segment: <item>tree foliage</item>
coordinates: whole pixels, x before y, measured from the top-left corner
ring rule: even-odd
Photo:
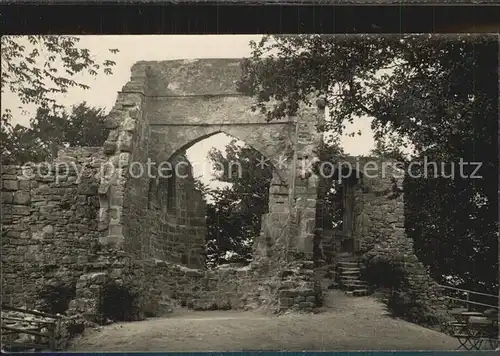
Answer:
[[[401,136],[393,134],[387,134],[375,140],[375,147],[370,152],[371,155],[375,157],[379,157],[383,159],[392,159],[402,163],[408,163],[408,154],[404,152],[404,149],[409,147],[405,141]]]
[[[319,188],[318,195],[321,200],[321,204],[317,205],[317,209],[322,209],[316,213],[316,225],[329,230],[335,228],[340,227],[342,223],[342,191],[341,187],[342,183],[339,178],[338,174],[338,170],[345,156],[346,156],[340,144],[339,138],[337,135],[327,143],[322,145],[318,151],[319,160],[318,164],[315,168],[319,177],[322,177],[319,182]],[[328,162],[332,165],[326,165],[320,166],[323,162]]]
[[[240,91],[255,96],[254,110],[258,110],[272,120],[296,113],[299,100],[309,103],[319,95],[326,97],[330,118],[325,129],[342,134],[347,124],[367,116],[372,119],[371,127],[378,142],[389,134],[405,138],[416,149],[412,161],[424,160],[459,164],[459,160],[481,162],[480,179],[460,178],[407,178],[405,184],[406,232],[414,239],[417,255],[431,267],[432,275],[439,281],[444,281],[445,276],[452,276],[458,284],[472,289],[493,290],[498,287],[497,158],[498,43],[496,37],[463,35],[451,36],[432,35],[364,36],[335,36],[303,35],[299,36],[265,36],[260,43],[251,43],[253,54],[242,65],[243,73],[239,85]],[[374,153],[400,155],[399,147],[390,147],[380,142]],[[474,166],[469,166],[468,173],[472,173]]]
[[[89,86],[76,79],[77,75],[85,73],[95,77],[101,69],[104,74],[110,75],[115,62],[109,59],[99,63],[94,57],[90,50],[78,46],[80,38],[72,36],[46,35],[16,36],[1,36],[1,52],[2,66],[1,87],[2,93],[7,89],[18,96],[23,104],[34,104],[41,107],[60,107],[54,98],[54,94],[66,94],[69,88],[76,87],[89,90]],[[110,53],[117,53],[118,49],[110,49]]]
[[[31,119],[29,127],[17,125],[9,129],[3,126],[0,132],[1,138],[2,164],[21,164],[29,162],[40,162],[54,159],[58,149],[63,147],[102,146],[110,131],[105,127],[105,112],[100,108],[89,107],[85,102],[74,106],[69,114],[64,110],[54,114],[49,108],[39,108],[35,117]]]
[[[269,194],[269,188],[272,177],[272,168],[268,166],[263,167],[256,165],[261,158],[261,154],[249,146],[239,144],[234,139],[226,148],[224,153],[215,149],[210,150],[209,156],[220,181],[231,183],[230,187],[221,188],[208,192],[213,202],[207,205],[207,246],[209,258],[209,262],[213,265],[230,262],[248,262],[252,256],[252,245],[254,237],[260,234],[262,214],[267,213]]]
[[[50,35],[41,35],[19,36],[10,35],[1,37],[1,65],[2,70],[0,82],[2,96],[8,91],[17,96],[23,106],[19,108],[24,112],[28,103],[53,114],[61,116],[62,105],[57,102],[58,95],[66,94],[70,88],[90,89],[88,85],[78,78],[84,75],[97,76],[100,72],[106,75],[111,75],[115,62],[109,58],[99,61],[89,49],[79,46],[80,38],[72,36]],[[13,113],[10,108],[3,103],[1,115],[2,139],[8,134],[15,138],[22,137],[27,140],[28,136],[22,127],[12,128]],[[110,55],[116,54],[119,49],[109,49]],[[26,143],[19,143],[24,147]]]
[[[224,152],[214,149],[210,151],[209,156],[218,175],[218,180],[232,185],[212,191],[198,181],[197,188],[213,201],[207,205],[207,249],[209,264],[213,266],[230,262],[247,263],[252,257],[252,245],[255,237],[260,234],[262,219],[262,215],[267,213],[269,198],[269,189],[272,176],[272,166],[263,167],[258,164],[262,157],[261,153],[246,145],[241,145],[234,139],[226,148]],[[340,221],[333,221],[338,217],[339,203],[338,191],[335,190],[334,178],[322,182],[324,190],[324,211],[317,216],[324,228],[330,228]],[[319,153],[323,161],[327,160],[336,165],[342,156],[342,151],[337,140],[322,147]]]

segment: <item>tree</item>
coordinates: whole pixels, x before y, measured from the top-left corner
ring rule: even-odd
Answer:
[[[318,198],[320,198],[321,204],[316,206],[318,210],[316,216],[316,225],[320,226],[324,229],[332,229],[339,226],[342,222],[342,192],[340,188],[341,184],[338,177],[338,172],[334,171],[339,169],[342,161],[346,156],[340,144],[339,136],[335,136],[327,143],[322,145],[319,149],[318,153],[319,161],[316,167],[316,173],[320,178],[319,185]],[[321,166],[325,162],[331,162],[331,168],[327,165]],[[333,168],[333,173],[329,170]]]
[[[212,264],[216,265],[229,262],[247,262],[251,259],[253,238],[259,235],[260,231],[262,215],[267,212],[270,182],[272,178],[272,167],[261,167],[257,165],[261,155],[251,147],[238,145],[235,139],[226,147],[225,153],[213,148],[209,155],[220,181],[231,183],[231,187],[220,188],[208,193],[214,202],[207,205],[207,250]]]
[[[20,125],[17,125],[9,130],[4,130],[4,125],[0,131],[1,164],[21,164],[27,162],[37,162],[44,161],[45,157],[47,157],[47,151],[42,147],[38,138],[33,130]]]
[[[370,154],[374,156],[383,158],[384,159],[393,159],[397,161],[397,162],[406,163],[408,158],[403,149],[408,147],[406,143],[401,136],[392,134],[393,135],[386,135],[383,137],[379,137],[375,142],[375,148],[371,150]]]
[[[83,89],[89,89],[88,85],[77,79],[77,75],[86,74],[96,76],[101,71],[106,75],[111,75],[115,62],[110,59],[106,59],[100,62],[96,59],[89,49],[77,46],[81,38],[72,36],[48,35],[14,36],[1,36],[1,54],[2,70],[0,82],[2,96],[7,90],[17,96],[23,105],[32,104],[40,108],[49,110],[55,116],[62,107],[56,100],[58,95],[67,93],[69,88],[76,87]],[[1,116],[1,126],[0,135],[3,139],[15,130],[11,125],[12,115],[11,108],[7,108],[3,105]],[[116,54],[119,49],[108,49],[112,54]],[[20,133],[18,128],[16,134]]]
[[[101,146],[107,138],[109,131],[105,125],[105,114],[102,109],[89,107],[85,102],[74,106],[69,114],[64,110],[54,115],[48,108],[39,108],[35,117],[30,120],[30,128],[17,125],[7,132],[2,132],[2,164],[22,164],[28,162],[40,162],[53,159],[57,153],[57,149],[62,147]]]
[[[254,110],[260,110],[270,120],[294,114],[298,108],[298,102],[303,101],[312,105],[311,96],[324,95],[332,119],[325,128],[341,132],[346,123],[365,115],[374,118],[372,128],[377,138],[388,132],[397,132],[409,138],[419,151],[437,139],[443,142],[447,134],[452,134],[455,125],[448,118],[457,119],[461,109],[469,110],[471,102],[466,101],[472,96],[473,86],[479,82],[491,82],[488,76],[497,75],[492,69],[497,60],[491,55],[496,46],[495,38],[486,36],[401,36],[338,36],[303,35],[299,36],[264,36],[260,43],[251,42],[252,57],[242,63],[243,74],[239,83],[239,91],[256,96]],[[468,84],[460,90],[456,86],[466,79]],[[475,67],[487,68],[484,73],[476,73]],[[434,124],[439,124],[443,132],[438,134]],[[451,83],[455,88],[445,86]]]
[[[326,97],[331,119],[325,128],[341,134],[347,123],[366,115],[373,119],[371,127],[377,140],[388,134],[394,134],[406,139],[414,146],[416,153],[411,159],[455,163],[461,158],[467,162],[481,162],[480,179],[445,179],[439,178],[405,179],[406,204],[405,209],[407,233],[414,239],[417,255],[430,266],[433,277],[440,281],[451,275],[462,285],[474,289],[495,290],[498,285],[498,256],[497,157],[498,43],[496,37],[461,35],[452,37],[436,35],[419,36],[413,35],[328,37],[316,35],[296,36],[265,36],[260,43],[251,43],[253,54],[242,65],[243,72],[239,85],[240,92],[255,96],[254,110],[260,110],[269,121],[296,113],[300,100],[311,104],[311,97],[319,95]],[[470,166],[466,169],[470,174],[474,167]],[[378,146],[380,153],[387,147]],[[477,198],[484,202],[478,205]]]
[[[54,98],[54,94],[65,94],[70,87],[77,87],[89,90],[89,86],[75,79],[76,75],[84,73],[96,76],[101,69],[105,75],[110,75],[115,62],[107,58],[101,63],[97,62],[89,50],[78,46],[80,38],[72,36],[36,35],[29,36],[1,36],[1,48],[2,70],[1,85],[2,93],[7,89],[18,96],[23,105],[30,103],[44,108],[49,107],[60,107]],[[110,53],[117,53],[118,49],[110,49]]]

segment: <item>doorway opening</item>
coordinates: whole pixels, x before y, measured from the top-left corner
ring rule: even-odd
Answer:
[[[163,211],[161,231],[152,243],[157,258],[172,261],[193,268],[214,268],[224,264],[232,264],[245,265],[251,262],[254,242],[261,232],[262,216],[268,213],[269,191],[274,169],[271,165],[258,165],[262,160],[262,154],[244,142],[224,133],[218,133],[186,146],[169,158],[171,173],[168,178],[161,178],[151,183],[157,188],[151,188],[150,199],[157,201],[154,205]]]

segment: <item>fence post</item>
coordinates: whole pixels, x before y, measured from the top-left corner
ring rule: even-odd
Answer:
[[[467,290],[466,295],[466,302],[467,300],[466,305],[467,312],[468,311],[470,311],[469,297],[469,293]]]

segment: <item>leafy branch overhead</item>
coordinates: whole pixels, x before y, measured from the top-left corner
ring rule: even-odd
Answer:
[[[254,97],[253,109],[273,120],[296,114],[300,100],[312,105],[319,95],[326,98],[326,106],[329,116],[325,129],[333,136],[343,134],[348,124],[369,117],[377,144],[371,154],[406,161],[402,149],[407,141],[414,149],[413,161],[444,163],[446,172],[431,172],[436,178],[411,179],[407,176],[404,183],[406,232],[415,242],[415,248],[420,260],[429,266],[435,279],[444,283],[451,276],[456,284],[468,289],[498,290],[498,274],[488,273],[498,268],[498,42],[496,35],[459,35],[394,35],[328,36],[312,35],[286,36],[266,36],[258,43],[251,43],[252,55],[242,63],[242,76],[239,82],[239,90]],[[467,162],[480,162],[481,166],[476,175],[482,179],[460,178],[457,165],[460,160]],[[455,179],[443,178],[442,174],[451,174],[451,163],[455,163]],[[468,166],[469,174],[475,166]]]
[[[497,44],[493,36],[473,36],[407,35],[389,36],[373,35],[351,36],[327,36],[315,35],[281,36],[264,36],[260,43],[251,42],[252,56],[241,63],[243,74],[239,84],[239,91],[255,96],[254,110],[259,110],[269,121],[297,113],[299,100],[313,105],[318,95],[324,96],[331,119],[325,129],[343,132],[347,124],[362,116],[373,117],[372,127],[376,140],[389,132],[395,132],[409,138],[419,151],[432,143],[441,143],[452,138],[458,128],[450,120],[469,120],[467,113],[476,108],[481,90],[473,94],[478,84],[487,82],[488,76],[496,76],[497,68],[489,62],[496,61],[496,57],[489,55]],[[482,98],[487,106],[494,105],[486,96]],[[489,68],[488,71],[475,72],[476,67]]]
[[[80,48],[78,44],[81,38],[70,36],[30,35],[32,36],[1,36],[1,55],[2,65],[1,88],[3,94],[7,90],[17,95],[23,104],[34,104],[40,107],[60,108],[53,95],[67,93],[68,89],[75,87],[83,89],[89,89],[88,85],[76,77],[85,74],[95,76],[101,72],[110,76],[115,62],[109,58],[99,62],[87,48]],[[110,54],[117,54],[119,49],[109,49]]]
[[[33,105],[37,107],[36,115],[30,119],[30,128],[12,124],[12,108],[2,106],[0,134],[3,162],[22,163],[29,159],[37,161],[50,158],[59,145],[100,145],[101,138],[108,132],[102,124],[103,114],[102,110],[88,107],[84,103],[74,107],[72,112],[69,116],[56,99],[72,88],[89,89],[90,87],[81,79],[86,76],[111,75],[115,62],[110,58],[98,61],[90,50],[79,45],[80,38],[71,36],[47,35],[15,36],[1,36],[1,63],[2,67],[1,84],[2,96],[7,92],[17,96],[22,105]],[[110,56],[118,53],[118,49],[109,49]]]

